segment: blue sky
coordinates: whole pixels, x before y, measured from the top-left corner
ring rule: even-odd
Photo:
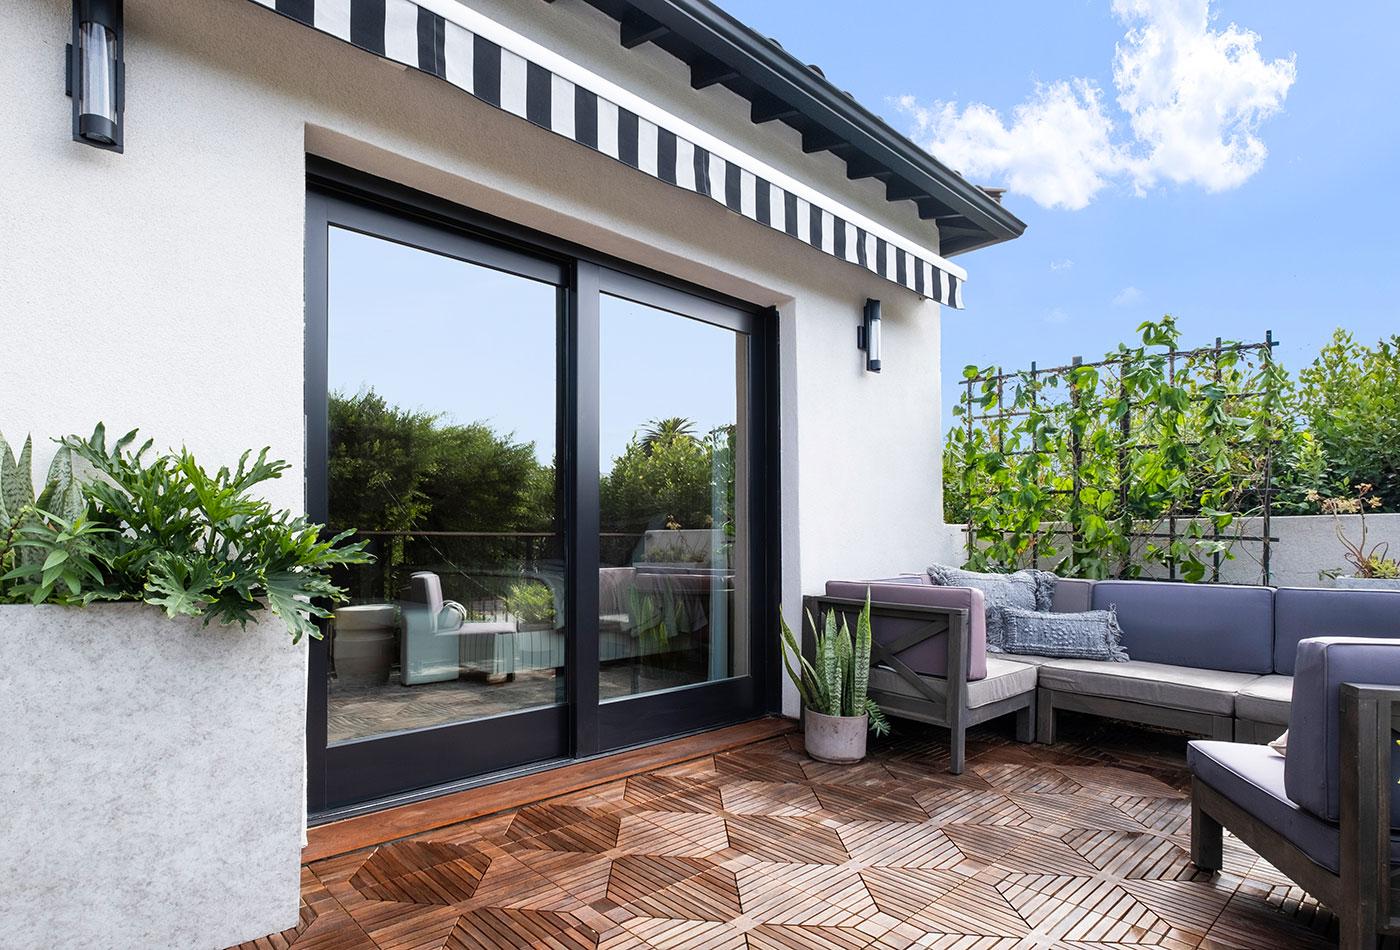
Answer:
[[[1187,51],[1200,53],[1234,24],[1258,38],[1237,64],[1176,62],[1191,99],[1184,120],[1159,135],[1163,153],[1141,194],[1132,173],[1111,174],[1082,208],[1043,207],[1059,186],[1023,154],[984,159],[975,150],[958,152],[960,169],[979,161],[991,171],[968,176],[980,184],[1002,185],[1016,169],[1043,175],[1034,187],[1006,195],[1006,203],[1029,227],[1018,241],[957,258],[970,272],[965,313],[945,312],[943,358],[947,394],[964,364],[1048,365],[1078,354],[1096,357],[1132,335],[1138,322],[1169,311],[1177,317],[1188,343],[1207,343],[1215,337],[1258,339],[1271,328],[1292,371],[1309,361],[1338,325],[1371,342],[1400,328],[1400,244],[1394,229],[1400,213],[1400,110],[1394,101],[1400,86],[1400,5],[1388,0],[1326,4],[1266,0],[1217,0],[1199,38],[1186,34]],[[1108,141],[1141,159],[1152,139],[1136,142],[1114,80],[1114,57],[1128,30],[1186,17],[1204,0],[1118,0],[1137,15],[1124,22],[1105,0],[1047,3],[1006,0],[955,3],[897,0],[852,4],[835,0],[720,0],[725,9],[804,59],[897,128],[925,144],[933,133],[898,101],[908,95],[922,108],[953,101],[952,122],[937,130],[947,142],[966,129],[966,106],[981,102],[1012,129],[1017,105],[1036,102],[1037,86],[1072,81],[1069,106],[1084,105],[1083,89],[1099,89],[1100,118],[1114,122]],[[1256,167],[1211,168],[1208,150],[1174,130],[1194,127],[1194,117],[1260,92],[1272,80],[1276,110],[1251,128],[1268,153]],[[1065,136],[1065,148],[1083,145],[1063,116],[1049,111],[1045,134]],[[1168,179],[1199,159],[1203,163],[1195,180],[1177,183]]]
[[[534,446],[539,461],[552,463],[556,430],[556,287],[335,227],[330,235],[329,311],[329,387],[334,391],[353,394],[369,387],[395,406],[436,413],[458,422],[483,421]],[[735,333],[614,297],[605,297],[602,306],[601,448],[606,471],[631,437],[653,419],[678,416],[692,420],[699,435],[737,419]]]

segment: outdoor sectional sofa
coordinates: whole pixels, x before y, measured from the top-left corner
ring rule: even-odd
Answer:
[[[1130,661],[1117,662],[987,654],[983,592],[970,588],[934,586],[924,573],[870,581],[832,581],[811,607],[851,611],[871,591],[874,646],[871,694],[892,715],[948,726],[952,733],[952,771],[962,771],[966,728],[1000,715],[1018,714],[1018,738],[1053,743],[1057,711],[1070,710],[1180,730],[1218,740],[1268,742],[1287,729],[1298,642],[1313,637],[1400,638],[1400,592],[1204,585],[1149,581],[1092,581],[1060,579],[1056,586],[1053,608],[1061,613],[1115,607]]]

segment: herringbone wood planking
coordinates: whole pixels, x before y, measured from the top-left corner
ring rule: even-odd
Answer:
[[[1189,863],[1189,807],[1182,738],[1071,719],[1064,743],[1049,749],[1019,744],[993,731],[977,732],[964,776],[946,774],[947,746],[941,731],[905,722],[858,767],[817,764],[803,754],[800,736],[781,736],[575,791],[502,814],[468,821],[310,864],[304,869],[301,919],[295,928],[246,945],[262,949],[411,950],[538,948],[557,950],[1011,950],[1015,948],[1307,948],[1334,946],[1332,916],[1234,838],[1226,838],[1224,873],[1206,876]]]

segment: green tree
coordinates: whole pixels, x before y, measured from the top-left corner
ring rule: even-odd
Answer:
[[[640,444],[649,455],[658,444],[667,444],[679,439],[694,439],[694,424],[691,420],[681,417],[669,417],[650,421],[641,435]]]
[[[712,447],[688,434],[667,440],[654,441],[649,450],[640,438],[634,436],[600,484],[602,523],[607,531],[636,532],[667,527],[686,528],[704,528],[713,525]]]
[[[437,415],[392,407],[371,388],[353,395],[332,393],[329,400],[329,520],[332,527],[353,527],[360,531],[403,531],[418,526],[431,507],[424,487],[435,472],[437,456]]]
[[[1299,372],[1298,411],[1316,445],[1314,469],[1320,457],[1324,484],[1313,486],[1326,495],[1347,495],[1354,486],[1369,482],[1387,511],[1400,510],[1400,335],[1393,335],[1371,348],[1357,343],[1351,334],[1339,328],[1311,365]]]

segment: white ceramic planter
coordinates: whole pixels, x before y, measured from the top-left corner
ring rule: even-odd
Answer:
[[[859,762],[865,757],[868,731],[868,718],[865,714],[858,717],[837,717],[825,715],[808,709],[804,711],[804,738],[807,754],[818,761],[835,764],[851,764]]]
[[[247,630],[167,619],[156,607],[112,603],[83,609],[0,605],[0,842],[0,944],[17,947],[220,948],[290,928],[298,921],[300,850],[304,818],[306,643],[295,646],[279,621],[249,626]]]
[[[1338,576],[1335,581],[1337,588],[1356,589],[1400,590],[1400,579],[1390,579],[1368,578],[1349,576]]]

